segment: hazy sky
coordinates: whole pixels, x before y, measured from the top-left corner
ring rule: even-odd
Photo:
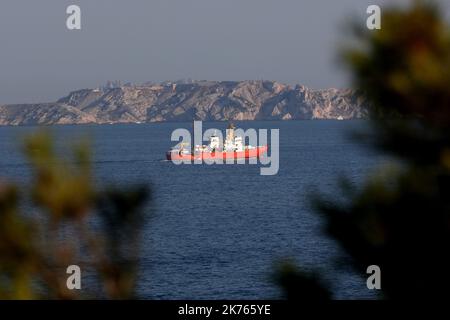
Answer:
[[[184,78],[218,80],[266,79],[290,83],[299,83],[316,88],[327,87],[343,87],[347,85],[345,73],[336,62],[336,48],[345,37],[343,25],[353,17],[359,17],[364,24],[368,4],[383,4],[401,1],[359,0],[38,0],[0,0],[0,103],[12,103],[52,101],[76,89],[99,86],[109,80],[139,83],[149,81],[175,80]],[[80,5],[82,12],[82,31],[69,31],[66,27],[66,7],[71,4]]]

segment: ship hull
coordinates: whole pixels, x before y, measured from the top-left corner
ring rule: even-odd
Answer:
[[[166,160],[188,161],[201,160],[216,160],[239,159],[243,159],[258,158],[267,152],[268,148],[267,146],[260,146],[253,149],[248,149],[244,151],[232,152],[211,152],[213,153],[205,152],[199,153],[194,155],[190,154],[180,154],[177,152],[166,152]]]

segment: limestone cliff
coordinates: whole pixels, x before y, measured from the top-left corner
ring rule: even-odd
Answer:
[[[362,96],[350,90],[327,89],[321,90],[314,90],[298,85],[294,87],[271,81],[225,81],[221,82],[209,81],[195,81],[193,82],[167,82],[159,84],[131,85],[100,89],[85,89],[73,92],[54,103],[6,105],[0,106],[0,125],[68,124],[100,123],[118,123],[203,120],[219,121],[224,120],[285,120],[308,119],[352,119],[367,117],[367,103]]]

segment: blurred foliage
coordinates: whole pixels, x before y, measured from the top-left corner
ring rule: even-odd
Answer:
[[[133,298],[139,253],[139,237],[143,218],[141,208],[149,194],[148,188],[139,186],[123,190],[112,189],[99,191],[94,184],[92,175],[89,149],[87,144],[82,143],[74,147],[73,160],[62,159],[56,155],[52,138],[47,132],[41,132],[29,137],[25,144],[25,153],[32,167],[33,179],[30,189],[31,197],[14,185],[0,182],[0,299],[41,299],[110,298],[114,299]],[[77,265],[81,267],[82,283],[82,290],[68,290],[66,283],[68,276],[66,270],[69,265]],[[90,288],[97,288],[90,291],[84,286],[87,272],[90,278]]]
[[[366,139],[380,150],[399,160],[397,165],[380,171],[368,179],[362,188],[351,187],[350,181],[344,181],[343,201],[338,203],[321,196],[314,200],[319,213],[324,217],[327,233],[341,245],[349,256],[352,265],[364,278],[368,277],[366,270],[369,265],[378,265],[381,269],[382,297],[387,298],[419,298],[448,297],[450,259],[450,30],[437,5],[415,0],[408,8],[382,10],[382,29],[378,31],[362,31],[361,26],[356,30],[360,46],[344,52],[344,59],[353,71],[355,87],[365,93],[371,102],[373,134],[359,137]],[[284,285],[289,296],[302,297],[310,288],[297,279],[297,293],[292,294],[292,288]],[[290,270],[283,277],[304,278]]]
[[[283,261],[276,269],[275,276],[275,280],[284,290],[285,298],[292,301],[311,300],[327,300],[331,298],[331,292],[328,290],[318,274],[312,271],[298,270],[292,261]]]

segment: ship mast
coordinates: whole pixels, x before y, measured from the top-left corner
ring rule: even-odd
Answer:
[[[234,131],[235,127],[233,123],[231,122],[230,121],[227,129],[227,140],[229,141],[233,141],[234,139]]]
[[[235,133],[234,131],[235,127],[232,122],[229,122],[228,129],[227,127],[226,133],[226,137],[224,145],[224,149],[227,150],[234,149]]]

